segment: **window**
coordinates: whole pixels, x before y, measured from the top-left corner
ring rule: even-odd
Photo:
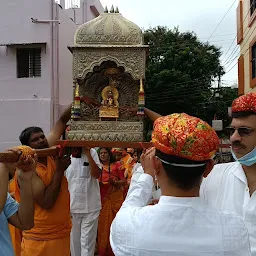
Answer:
[[[65,3],[65,9],[78,8],[80,8],[80,0],[66,0]]]
[[[256,0],[250,0],[250,14],[252,15],[254,12],[256,8]]]
[[[17,49],[17,77],[19,78],[32,77],[40,77],[41,75],[41,48],[21,48]]]
[[[253,46],[252,47],[252,51],[251,49],[252,57],[251,55],[252,59],[251,61],[252,63],[252,79],[256,78],[256,44],[255,42]]]

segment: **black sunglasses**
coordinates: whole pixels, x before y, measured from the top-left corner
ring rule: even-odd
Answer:
[[[231,127],[226,127],[225,130],[227,134],[227,135],[231,136],[235,133],[236,129],[241,137],[248,136],[256,129],[254,129],[246,127],[241,127],[237,128]]]

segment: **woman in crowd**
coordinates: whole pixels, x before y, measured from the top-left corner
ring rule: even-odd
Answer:
[[[113,162],[112,157],[110,150],[106,148],[99,148],[99,156],[102,166],[102,171],[101,175],[99,179],[101,196],[102,208],[99,218],[98,231],[98,252],[100,256],[114,256],[109,242],[110,228],[111,224],[122,204],[124,200],[123,188],[126,183],[124,176],[124,171],[120,162]]]

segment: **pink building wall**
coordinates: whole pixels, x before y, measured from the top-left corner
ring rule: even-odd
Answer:
[[[0,151],[8,147],[19,144],[18,136],[23,128],[32,125],[40,125],[47,133],[50,129],[49,116],[50,116],[51,102],[50,83],[51,85],[50,72],[50,31],[47,24],[33,24],[30,17],[35,17],[43,19],[50,19],[50,1],[31,0],[25,1],[29,8],[24,8],[24,1],[16,0],[5,1],[1,4],[0,13],[0,45],[11,44],[47,42],[42,51],[42,74],[40,78],[17,78],[16,50],[15,47],[3,46],[0,47],[0,115],[1,119],[0,126]]]
[[[70,104],[72,100],[72,55],[66,47],[73,44],[74,34],[77,27],[64,10],[52,0],[28,0],[24,1],[16,0],[2,2],[0,10],[0,115],[1,119],[0,126],[0,151],[9,147],[20,144],[18,137],[21,131],[28,126],[41,126],[47,135],[53,124],[59,116],[62,106]],[[16,48],[25,43],[22,47],[35,47],[30,44],[40,43],[41,49],[41,77],[29,78],[17,78]],[[56,19],[60,20],[60,24],[56,23],[32,23],[31,18],[42,20],[49,20]]]

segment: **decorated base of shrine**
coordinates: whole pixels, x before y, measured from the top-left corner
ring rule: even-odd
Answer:
[[[134,142],[143,141],[143,122],[116,121],[72,121],[70,128],[70,131],[67,131],[67,139],[71,141],[73,140],[82,141],[105,141]]]

